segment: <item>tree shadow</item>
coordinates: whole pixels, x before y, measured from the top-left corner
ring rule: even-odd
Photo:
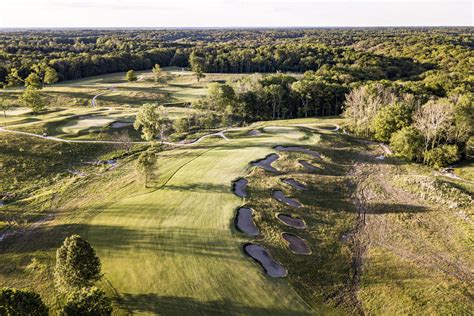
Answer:
[[[142,313],[148,313],[168,315],[272,315],[276,316],[291,315],[299,316],[306,315],[311,315],[311,313],[299,311],[292,309],[269,308],[244,305],[228,300],[199,301],[190,297],[162,296],[153,293],[143,294],[136,294],[124,293],[120,298],[120,303],[126,306],[133,313],[141,312]]]
[[[431,210],[425,206],[414,205],[410,204],[394,203],[371,203],[366,213],[371,214],[378,215],[394,213],[396,214],[409,213],[415,213],[428,212]]]

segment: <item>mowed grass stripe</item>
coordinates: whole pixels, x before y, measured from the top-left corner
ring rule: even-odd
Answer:
[[[243,238],[231,229],[235,209],[243,202],[231,193],[231,181],[239,176],[245,175],[250,161],[263,157],[272,151],[271,146],[290,140],[282,133],[267,137],[234,139],[227,142],[218,139],[218,146],[207,152],[206,144],[216,144],[214,139],[202,144],[190,161],[192,150],[186,150],[184,156],[180,150],[166,153],[160,160],[159,166],[163,168],[170,162],[179,169],[162,189],[125,199],[104,210],[92,221],[88,237],[100,255],[106,277],[121,295],[121,300],[131,311],[140,313],[183,314],[269,314],[276,315],[309,313],[305,304],[283,280],[272,279],[264,275],[258,266],[242,253]]]

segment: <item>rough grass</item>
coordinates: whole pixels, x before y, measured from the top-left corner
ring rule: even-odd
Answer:
[[[429,169],[388,158],[383,161],[374,159],[380,154],[376,147],[344,135],[316,129],[316,124],[341,121],[329,118],[320,120],[310,119],[259,123],[247,128],[228,132],[229,142],[219,138],[209,139],[196,146],[160,152],[156,176],[150,179],[148,188],[144,188],[144,177],[134,169],[134,156],[120,160],[118,168],[112,170],[90,167],[87,177],[70,176],[54,179],[55,174],[64,172],[64,162],[73,163],[88,156],[78,148],[64,156],[50,154],[61,148],[38,148],[12,138],[7,160],[23,159],[29,168],[19,169],[24,175],[24,185],[36,172],[51,180],[31,187],[43,189],[30,191],[31,196],[0,210],[10,210],[10,215],[42,209],[42,222],[20,224],[24,230],[0,244],[0,286],[29,287],[39,292],[54,310],[60,305],[51,281],[55,250],[65,237],[73,233],[82,234],[93,244],[102,260],[105,279],[100,284],[114,300],[117,314],[245,314],[258,315],[355,314],[362,310],[367,314],[468,314],[472,309],[472,254],[466,250],[472,248],[472,206],[450,209],[439,203],[434,203],[396,185],[397,177],[411,175],[431,176]],[[252,240],[237,231],[234,226],[235,209],[244,204],[251,206],[262,235],[256,242],[263,244],[289,271],[287,279],[271,279],[264,274],[261,267],[243,253],[241,245]],[[305,146],[321,153],[322,160],[297,153],[277,153],[282,157],[273,165],[283,172],[274,174],[249,167],[249,162],[267,156],[279,144]],[[307,240],[312,252],[311,256],[298,256],[291,253],[280,236],[283,231],[294,233]],[[355,230],[356,212],[354,193],[363,188],[366,195],[366,221],[362,229]],[[297,231],[284,225],[274,217],[279,212],[294,214],[304,219],[309,228]],[[272,189],[281,189],[286,195],[296,198],[306,206],[302,209],[291,209],[271,198]],[[247,176],[249,197],[243,201],[231,193],[232,179]],[[308,185],[309,191],[296,191],[281,182],[281,178],[289,176]],[[353,278],[353,258],[357,251],[361,251],[363,265],[359,281]],[[302,158],[319,167],[319,171],[307,172],[296,162]],[[43,161],[53,163],[52,169],[33,165],[38,151]],[[260,136],[249,136],[249,130],[275,127]],[[472,194],[470,187],[462,185],[462,191]],[[448,181],[450,185],[459,189],[460,183]],[[6,183],[17,173],[9,172]],[[99,155],[98,149],[90,149],[91,154]]]

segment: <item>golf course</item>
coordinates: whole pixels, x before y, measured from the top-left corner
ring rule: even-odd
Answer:
[[[63,298],[55,294],[55,274],[56,250],[69,235],[78,234],[90,243],[101,262],[101,278],[96,284],[112,301],[114,315],[326,315],[381,314],[467,314],[472,310],[473,254],[464,250],[472,244],[473,182],[468,179],[473,167],[469,162],[456,166],[451,177],[420,164],[400,159],[383,143],[365,139],[346,132],[347,118],[332,116],[257,121],[247,124],[209,128],[165,139],[146,141],[133,125],[144,103],[159,101],[171,122],[210,111],[190,105],[206,95],[211,83],[238,80],[246,75],[206,74],[205,79],[197,80],[192,72],[172,68],[163,70],[169,81],[156,83],[149,72],[138,72],[138,81],[126,82],[124,72],[56,84],[43,88],[42,93],[51,100],[59,100],[46,110],[35,114],[22,107],[10,109],[0,119],[0,163],[2,167],[0,220],[0,284],[35,290],[54,313],[61,309]],[[137,166],[143,154],[151,151],[157,156],[152,170],[145,174]],[[2,93],[12,99],[22,91],[13,89]],[[117,137],[120,131],[127,131],[127,140]]]

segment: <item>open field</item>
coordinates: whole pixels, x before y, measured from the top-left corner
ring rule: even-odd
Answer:
[[[236,80],[244,75],[220,74],[208,74],[198,82],[193,73],[176,68],[165,68],[163,72],[164,83],[155,83],[151,71],[137,72],[138,82],[126,82],[124,73],[111,74],[57,84],[48,86],[41,90],[49,107],[46,112],[34,115],[27,108],[15,107],[6,112],[6,117],[0,115],[0,126],[14,129],[70,139],[91,139],[105,137],[113,137],[113,134],[121,130],[128,130],[132,138],[136,140],[141,139],[131,126],[140,105],[147,103],[165,104],[171,120],[199,112],[191,108],[188,104],[207,94],[207,87],[210,82],[224,82],[230,80]],[[15,99],[22,93],[21,89],[0,91],[14,106],[18,106]]]
[[[210,138],[192,147],[163,151],[159,156],[157,175],[145,190],[143,177],[134,168],[134,155],[121,160],[115,169],[91,166],[77,167],[88,175],[84,177],[71,175],[38,191],[38,197],[25,199],[2,208],[2,216],[14,220],[19,209],[28,214],[43,204],[43,210],[33,218],[43,220],[39,224],[17,223],[24,231],[5,239],[0,245],[3,261],[0,267],[0,283],[18,287],[33,287],[52,305],[58,304],[53,293],[51,269],[56,248],[67,235],[77,233],[84,235],[97,250],[103,264],[104,280],[100,284],[114,300],[117,314],[262,314],[281,315],[379,313],[464,313],[471,310],[472,255],[462,250],[471,245],[472,202],[453,208],[448,205],[472,197],[473,187],[461,181],[432,176],[428,168],[404,163],[393,158],[375,159],[383,152],[378,145],[364,142],[331,130],[341,119],[302,119],[259,123],[247,128],[225,132],[229,140]],[[242,246],[249,241],[265,246],[288,271],[288,278],[273,279],[265,275],[261,267],[244,254]],[[253,239],[238,231],[234,225],[236,210],[241,204],[254,209],[254,219],[262,235]],[[294,255],[280,236],[285,231],[305,239],[311,250],[311,255]],[[279,172],[273,173],[251,166],[250,162],[264,157],[272,152],[280,158],[272,164]],[[240,177],[247,177],[249,197],[242,199],[231,193],[231,182]],[[293,209],[271,198],[273,190],[278,190],[304,204],[302,209]],[[443,189],[459,188],[458,200],[442,205],[428,199],[441,194]],[[304,220],[307,229],[296,229],[285,225],[276,218],[277,213],[286,213]],[[276,145],[301,146],[319,153],[321,157],[298,152],[285,152],[274,149]],[[428,184],[421,187],[404,184],[408,175],[425,177]],[[286,178],[292,178],[306,185],[309,190],[299,191],[281,181]],[[308,171],[299,162],[305,160],[317,169]],[[37,149],[51,143],[38,139]],[[14,142],[26,137],[9,135]],[[430,181],[442,182],[443,186],[432,185]],[[258,137],[248,132],[259,130]],[[417,195],[422,187],[425,193]]]

